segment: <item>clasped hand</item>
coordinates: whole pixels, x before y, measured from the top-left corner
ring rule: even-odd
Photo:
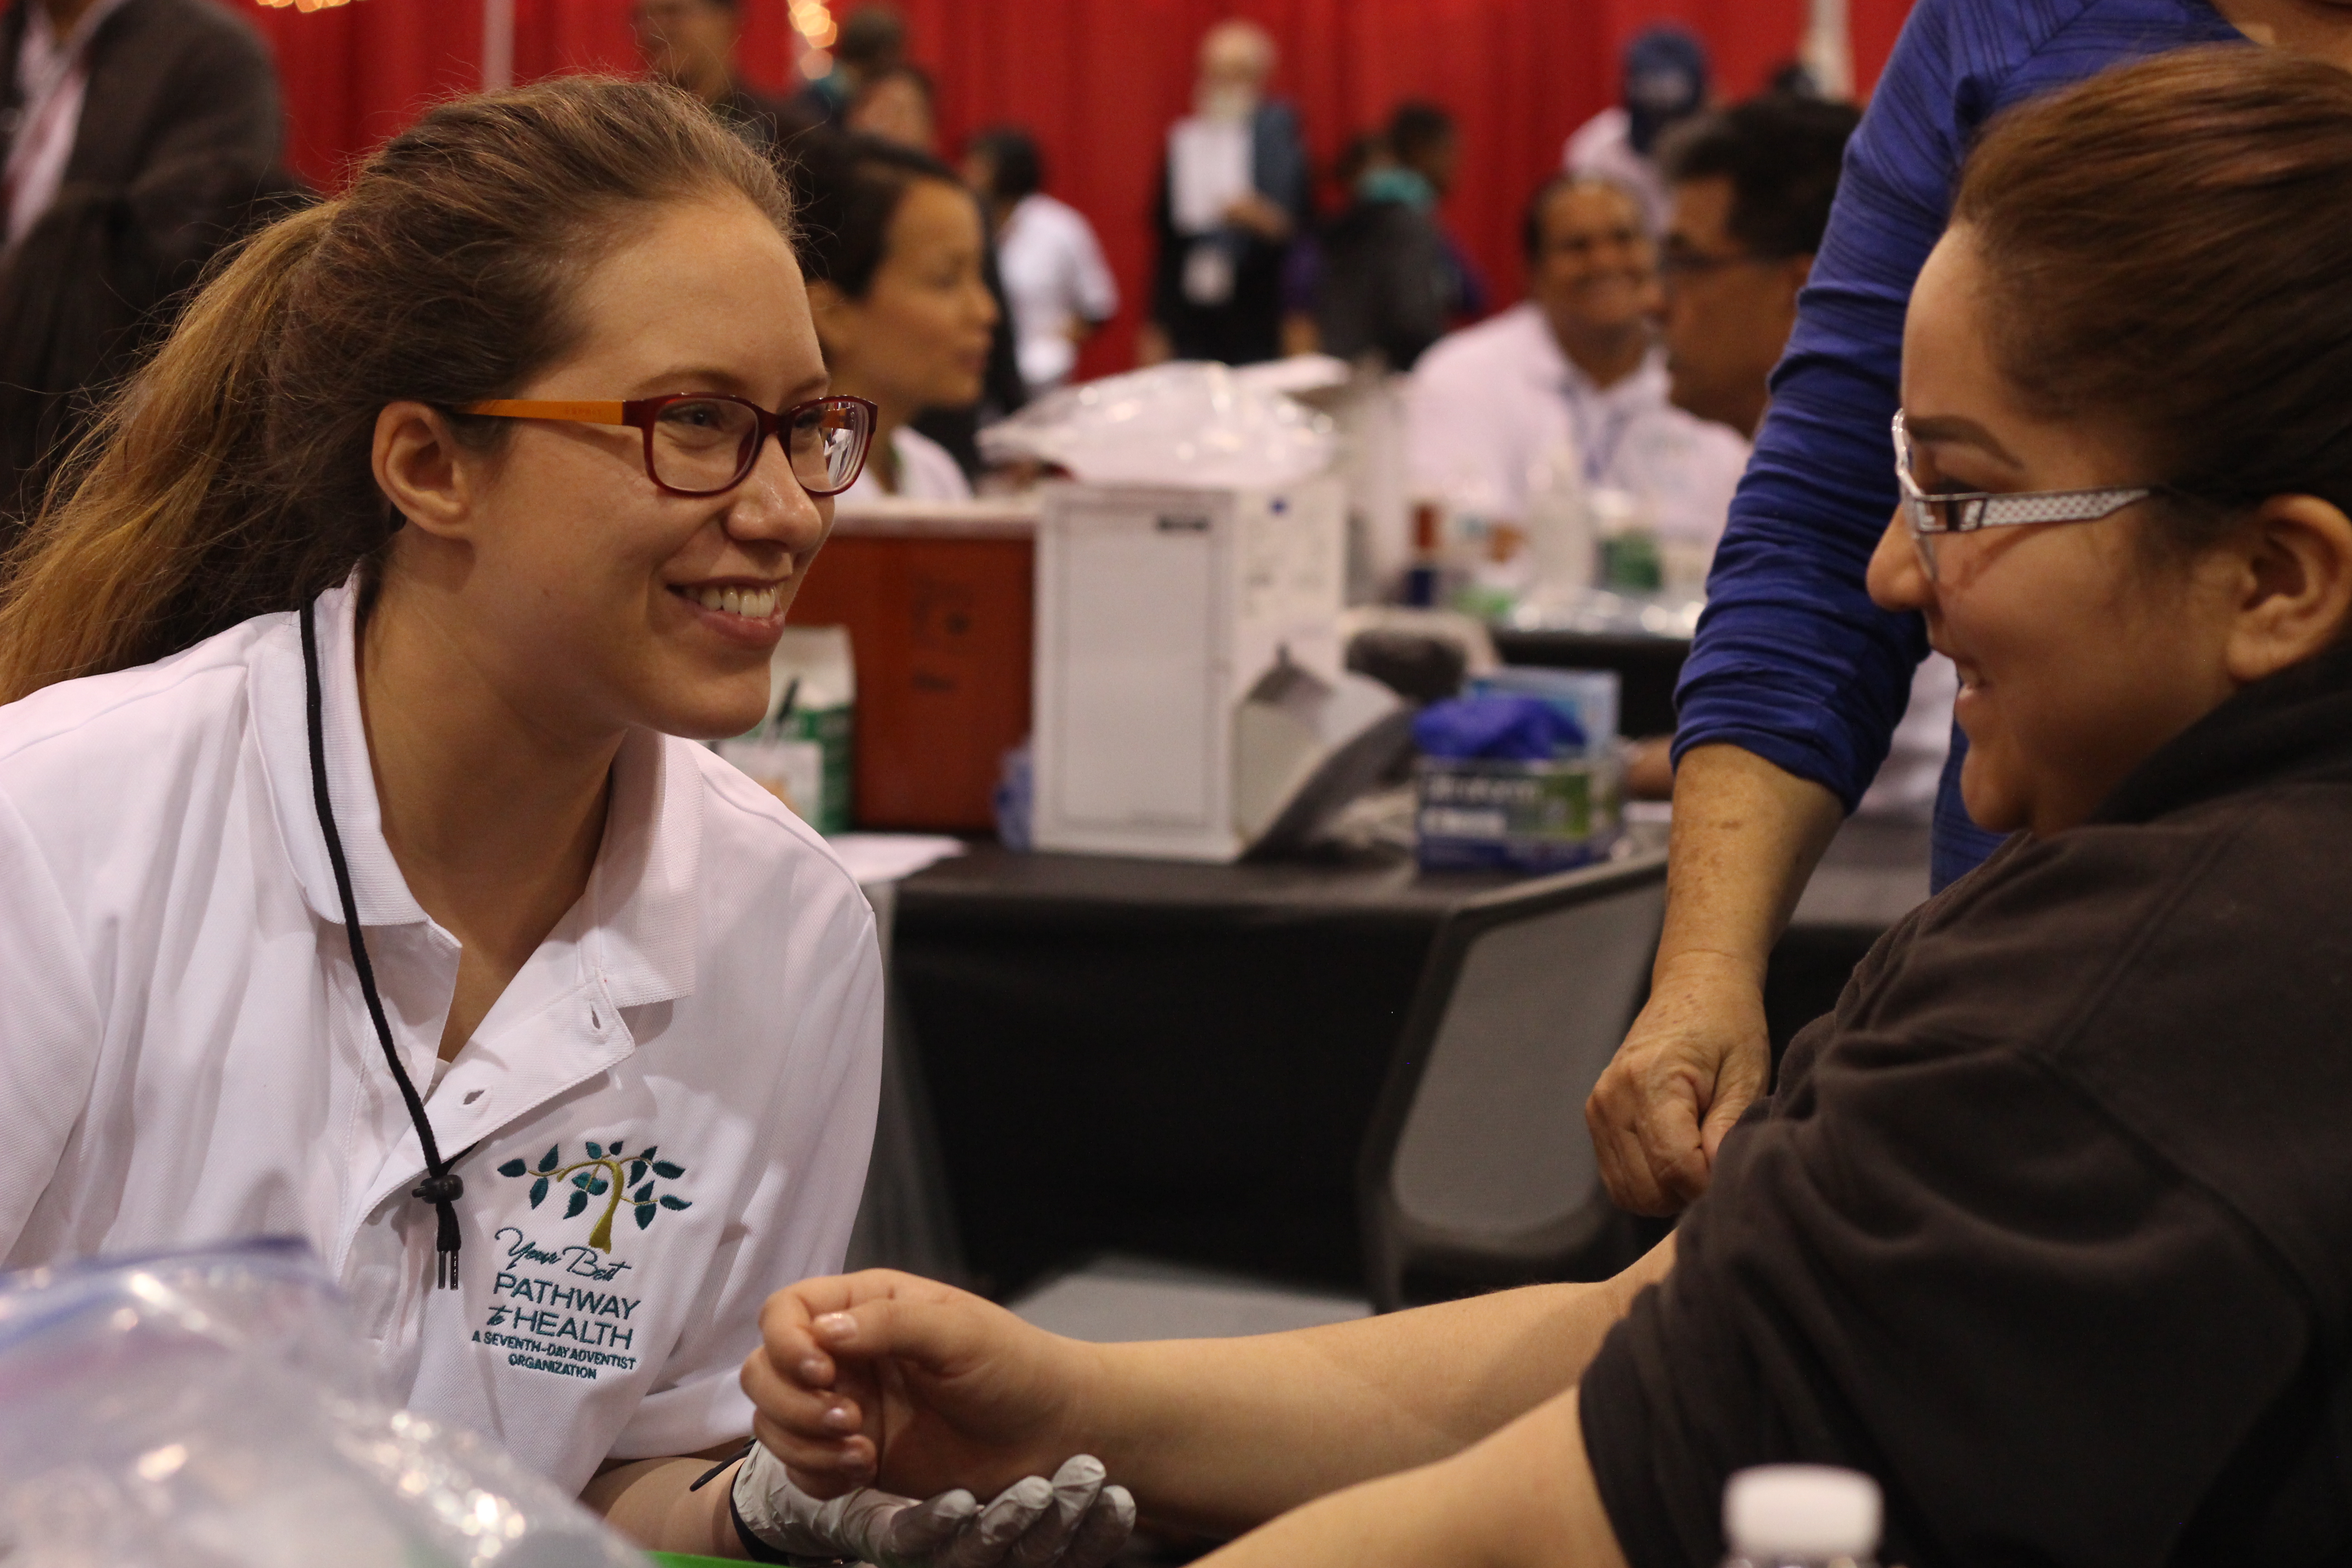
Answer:
[[[754,1436],[782,1464],[793,1486],[815,1499],[838,1499],[867,1486],[917,1499],[967,1489],[985,1496],[1003,1491],[982,1517],[1034,1481],[1037,1489],[1086,1446],[1069,1417],[1085,1348],[1034,1329],[1004,1310],[964,1291],[896,1271],[877,1270],[803,1282],[772,1295],[761,1314],[763,1345],[746,1361],[741,1382],[755,1408]],[[1116,1552],[1132,1524],[1134,1504],[1120,1487],[1105,1484],[1087,1500],[1087,1519],[1070,1521],[1051,1543],[1043,1525],[1002,1560],[1088,1568]]]

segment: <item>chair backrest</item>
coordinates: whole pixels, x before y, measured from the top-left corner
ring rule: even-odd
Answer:
[[[1657,850],[1487,894],[1451,913],[1440,926],[1359,1163],[1359,1193],[1370,1297],[1378,1310],[1471,1290],[1540,1280],[1605,1277],[1629,1261],[1640,1244],[1630,1220],[1612,1206],[1601,1181],[1581,1108],[1643,998],[1664,916],[1664,852]]]

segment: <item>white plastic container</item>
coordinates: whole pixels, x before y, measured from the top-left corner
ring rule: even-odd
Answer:
[[[1790,1464],[1752,1468],[1735,1473],[1726,1486],[1723,1526],[1728,1549],[1725,1568],[1874,1568],[1882,1522],[1882,1498],[1876,1483],[1865,1475],[1835,1467]]]
[[[1269,823],[1284,787],[1304,765],[1292,748],[1242,744],[1260,729],[1273,736],[1282,726],[1249,726],[1240,710],[1268,675],[1280,669],[1338,694],[1347,689],[1338,634],[1345,583],[1342,491],[1337,479],[1322,475],[1290,485],[1235,489],[1062,484],[1045,488],[1037,543],[1034,846],[1039,848],[1218,861],[1236,858]],[[1270,784],[1258,775],[1269,767],[1283,776]]]

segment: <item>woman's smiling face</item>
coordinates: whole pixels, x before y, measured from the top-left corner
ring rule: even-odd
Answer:
[[[523,419],[495,453],[462,459],[470,474],[460,551],[398,537],[392,569],[436,572],[468,605],[455,633],[500,674],[499,685],[528,693],[534,721],[568,731],[607,732],[636,725],[699,739],[737,734],[757,722],[767,706],[769,661],[794,593],[829,529],[833,502],[811,498],[772,438],[743,481],[717,496],[667,494],[646,475],[643,434],[634,427]],[[795,258],[777,226],[748,201],[730,194],[686,199],[633,216],[634,237],[585,271],[570,302],[581,328],[574,352],[512,393],[525,399],[615,400],[697,392],[729,394],[774,410],[824,394],[827,381]]]
[[[1954,660],[1962,683],[1955,714],[1970,744],[1960,782],[1969,814],[1987,828],[2048,834],[2081,823],[2138,763],[2238,689],[2230,657],[2242,589],[2242,562],[2223,551],[2180,562],[2144,541],[2152,500],[2095,521],[2000,527],[1937,539],[1937,579],[1927,578],[1906,518],[1897,511],[1869,564],[1869,592],[1883,607],[1922,612],[1933,647]],[[1927,491],[2021,492],[2142,485],[2155,478],[2117,431],[2089,421],[2053,420],[2028,414],[1994,363],[1981,261],[1965,227],[1949,232],[1930,257],[1913,293],[1905,342],[1901,394],[1919,484]]]

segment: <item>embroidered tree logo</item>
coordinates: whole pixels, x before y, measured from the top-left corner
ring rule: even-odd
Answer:
[[[613,1220],[624,1199],[632,1206],[636,1226],[642,1230],[650,1224],[658,1209],[683,1210],[691,1206],[690,1200],[656,1192],[656,1181],[673,1181],[686,1174],[682,1165],[657,1159],[657,1148],[649,1146],[635,1155],[625,1154],[619,1141],[608,1147],[589,1140],[584,1159],[563,1163],[560,1144],[551,1147],[533,1170],[520,1157],[499,1167],[499,1174],[512,1178],[533,1175],[528,1200],[534,1209],[549,1195],[551,1184],[568,1181],[571,1188],[564,1216],[567,1220],[582,1215],[593,1198],[605,1199],[603,1210],[587,1240],[592,1247],[610,1253]]]

